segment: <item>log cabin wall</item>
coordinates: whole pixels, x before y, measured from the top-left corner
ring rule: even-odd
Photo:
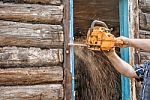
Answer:
[[[139,38],[144,39],[150,39],[150,0],[139,0]],[[150,60],[150,53],[142,50],[140,50],[140,63],[143,64],[146,60]]]
[[[64,40],[63,23],[63,6],[61,0],[0,0],[0,100],[63,100],[64,96],[63,79],[64,81],[63,66],[63,46]]]

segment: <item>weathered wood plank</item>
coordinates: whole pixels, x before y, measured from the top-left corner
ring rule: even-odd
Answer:
[[[82,0],[74,0],[74,11],[75,15],[74,13],[75,18],[77,18],[79,20],[83,20],[87,21],[91,20],[91,21],[95,19],[99,19],[103,21],[119,22],[119,16],[118,12],[119,14],[118,9],[119,11],[118,6],[119,8],[118,0],[111,0],[111,3],[110,0],[84,0],[80,1]]]
[[[57,84],[53,85],[53,84],[51,85],[43,85],[27,86],[9,86],[5,87],[1,86],[0,89],[0,94],[1,100],[62,100],[63,98],[63,86],[61,84]]]
[[[36,24],[29,24],[16,22],[4,21],[0,20],[0,46],[21,46],[25,47],[25,46],[29,47],[31,46],[45,48],[56,48],[63,47],[63,29],[61,25],[54,25]]]
[[[47,50],[45,49],[43,50],[39,48],[25,48],[9,47],[2,47],[4,48],[0,48],[0,65],[1,69],[3,66],[4,68],[7,67],[25,67],[34,66],[32,67],[38,66],[36,67],[40,66],[57,65],[63,62],[63,50],[61,49],[47,49]]]
[[[64,26],[64,34],[65,32],[64,37],[65,38],[64,45],[64,82],[63,80],[64,84],[64,100],[72,100],[72,91],[73,93],[72,88],[72,75],[70,71],[71,71],[71,67],[70,54],[70,53],[65,51],[68,51],[66,50],[70,51],[71,50],[68,50],[68,46],[69,41],[70,43],[70,34],[69,36],[70,30],[70,8],[69,10],[70,6],[70,0],[63,0],[64,8],[64,18],[63,22]]]
[[[144,30],[148,30],[149,32],[150,28],[150,14],[144,13],[140,13],[140,29]]]
[[[148,52],[143,52],[145,51],[141,52],[140,53],[140,58],[142,65],[145,61],[150,60],[150,53]]]
[[[150,0],[139,0],[139,5],[140,9],[144,12],[150,12]]]
[[[0,85],[33,85],[35,84],[50,83],[62,82],[63,80],[63,71],[62,67],[58,66],[53,66],[51,67],[44,67],[36,68],[38,67],[32,68],[12,68],[4,69],[0,69]]]
[[[0,46],[13,46],[22,47],[20,46],[25,47],[33,47],[48,48],[63,48],[63,42],[54,41],[54,42],[51,40],[37,39],[27,38],[13,37],[4,36],[0,36]]]
[[[83,36],[86,36],[87,34],[88,29],[89,29],[91,24],[93,20],[99,20],[103,21],[107,24],[109,28],[113,28],[113,33],[115,34],[119,34],[119,30],[118,32],[119,26],[119,10],[118,12],[119,8],[119,0],[110,0],[112,1],[108,0],[74,0],[74,33],[76,34],[74,34],[76,38]]]
[[[54,25],[38,24],[30,24],[17,22],[5,21],[0,20],[0,34],[9,35],[20,37],[33,38],[38,38],[51,39],[55,38],[55,41],[63,41],[63,35],[62,37],[63,31],[63,27],[60,25]]]
[[[150,39],[150,31],[148,31],[140,30],[139,33],[139,37],[142,39]]]
[[[19,21],[24,22],[38,22],[43,23],[56,24],[60,24],[63,18],[63,6],[54,6],[50,5],[48,6],[44,5],[28,4],[12,4],[4,3],[4,5],[1,1],[0,4],[0,19],[3,20]]]
[[[3,3],[9,2],[10,3],[30,3],[37,4],[38,3],[43,4],[47,4],[60,5],[61,3],[61,1],[59,0],[0,0],[1,1],[3,1]]]

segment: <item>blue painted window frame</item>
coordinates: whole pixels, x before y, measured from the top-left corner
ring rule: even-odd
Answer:
[[[70,46],[70,64],[71,70],[70,71],[72,75],[72,100],[75,100],[75,86],[74,73],[74,50],[73,46]],[[70,43],[73,43],[74,41],[74,37],[73,24],[74,20],[73,22],[73,0],[70,0],[70,5],[69,3],[70,7],[69,6],[70,10],[70,26],[69,33]]]
[[[129,37],[129,19],[128,12],[129,14],[128,0],[119,0],[119,8],[120,24],[120,35],[122,36]],[[121,92],[122,96],[122,100],[131,100],[131,96],[130,91],[131,87],[130,89],[130,79],[122,75],[121,76],[121,82],[122,94]],[[128,64],[130,60],[129,48],[124,48],[120,50],[121,54],[121,58],[127,62]]]

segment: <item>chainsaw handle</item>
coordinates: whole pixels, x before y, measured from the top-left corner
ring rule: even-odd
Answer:
[[[94,20],[91,25],[91,28],[89,29],[93,29],[94,28],[96,24],[100,25],[108,29],[108,27],[104,22],[96,20]]]

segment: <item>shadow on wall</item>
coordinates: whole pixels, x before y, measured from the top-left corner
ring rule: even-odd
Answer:
[[[96,52],[90,51],[86,48],[82,47],[75,47],[75,67],[76,73],[75,71],[76,77],[76,87],[77,95],[76,100],[121,100],[121,95],[120,74],[115,71],[111,64],[108,60],[106,56],[101,52]]]

